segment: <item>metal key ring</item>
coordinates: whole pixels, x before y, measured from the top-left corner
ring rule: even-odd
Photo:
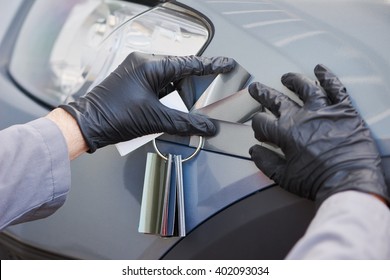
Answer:
[[[197,147],[195,151],[191,155],[186,158],[182,159],[182,162],[185,162],[192,159],[193,158],[198,154],[201,149],[203,145],[204,139],[202,136],[199,136],[199,142]],[[156,144],[156,140],[154,138],[153,140],[153,145],[156,152],[160,157],[167,161],[169,159],[161,153],[158,148]]]

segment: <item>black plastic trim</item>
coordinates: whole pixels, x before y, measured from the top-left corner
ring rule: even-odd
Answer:
[[[203,46],[198,52],[197,55],[202,55],[205,50],[213,39],[215,32],[215,28],[212,22],[207,16],[193,8],[177,1],[173,0],[174,1],[166,1],[167,3],[171,3],[188,11],[187,14],[189,12],[199,20],[202,21],[209,30],[209,37],[207,41]]]
[[[27,244],[5,233],[0,233],[0,258],[3,260],[68,260],[75,259],[64,255],[63,255],[44,250]]]

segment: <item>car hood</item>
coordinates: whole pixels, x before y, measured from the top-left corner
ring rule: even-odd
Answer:
[[[316,64],[324,64],[339,76],[352,98],[355,105],[369,126],[378,144],[382,156],[390,156],[390,84],[390,31],[390,1],[295,1],[211,1],[207,0],[193,1],[182,0],[181,2],[199,11],[209,18],[214,28],[214,38],[203,54],[209,56],[225,55],[234,58],[254,76],[256,80],[282,91],[296,99],[294,95],[281,85],[280,77],[287,72],[296,72],[303,73],[314,79],[313,70]]]

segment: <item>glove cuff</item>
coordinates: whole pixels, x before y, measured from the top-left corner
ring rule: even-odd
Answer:
[[[390,198],[388,190],[384,178],[379,166],[378,168],[374,169],[341,170],[337,172],[323,182],[317,193],[315,197],[316,205],[319,207],[325,199],[336,193],[351,190],[357,191],[365,193],[378,195],[386,201],[387,205],[390,205]]]
[[[72,103],[60,105],[58,107],[64,110],[73,116],[73,117],[77,122],[84,139],[87,144],[89,148],[88,153],[94,153],[98,147],[98,145],[91,140],[92,138],[90,137],[88,132],[89,128],[88,124],[86,124],[85,117],[77,108],[73,106],[74,101]]]

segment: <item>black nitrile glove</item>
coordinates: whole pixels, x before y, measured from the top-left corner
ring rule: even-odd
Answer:
[[[216,131],[214,124],[204,116],[184,113],[167,107],[160,103],[159,98],[164,89],[169,88],[171,82],[175,82],[189,75],[203,75],[223,73],[228,72],[234,68],[236,62],[232,59],[223,57],[209,58],[191,56],[181,57],[152,55],[133,52],[103,81],[84,96],[69,104],[60,106],[76,119],[89,148],[90,154],[100,147],[128,140],[141,136],[154,133],[164,132],[181,135],[213,135]]]
[[[252,96],[273,114],[262,112],[254,116],[252,125],[257,139],[261,141],[273,143],[280,147],[285,155],[284,159],[263,147],[256,145],[250,149],[251,156],[258,168],[283,188],[302,197],[314,200],[318,206],[331,195],[341,191],[352,190],[379,195],[389,203],[388,192],[381,166],[381,160],[376,146],[365,123],[353,106],[345,88],[337,77],[322,65],[317,65],[314,71],[319,83],[309,79],[299,74],[291,73],[285,74],[282,78],[282,83],[299,96],[304,105],[300,106],[285,95],[273,89],[259,83],[250,84],[249,91]]]

